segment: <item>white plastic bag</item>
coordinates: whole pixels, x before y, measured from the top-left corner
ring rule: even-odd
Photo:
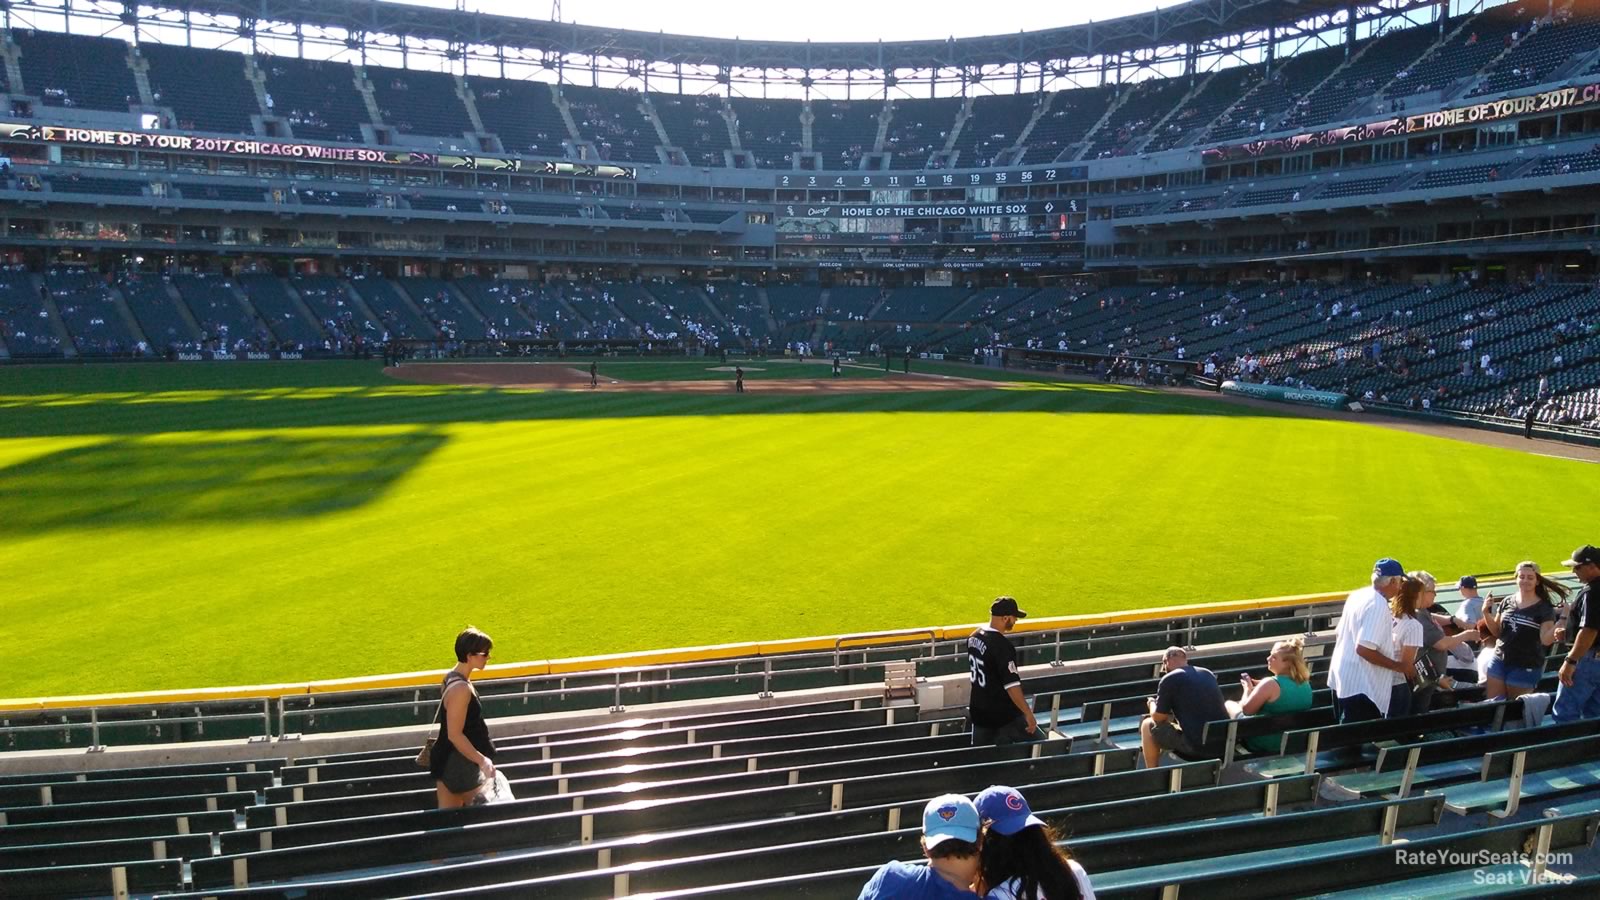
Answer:
[[[479,794],[478,804],[489,805],[508,802],[515,799],[514,795],[507,779],[503,772],[497,770],[493,779],[484,782]]]

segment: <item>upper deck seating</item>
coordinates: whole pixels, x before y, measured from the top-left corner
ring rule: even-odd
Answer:
[[[822,158],[822,168],[833,170],[845,170],[856,169],[863,154],[873,151],[881,114],[884,108],[883,100],[859,100],[847,101],[813,100],[810,106],[815,119],[812,126],[812,147]]]
[[[734,97],[730,101],[736,113],[742,149],[751,152],[760,167],[784,170],[792,169],[791,154],[800,149],[802,101],[796,100],[759,100]]]
[[[627,162],[656,163],[659,159],[656,149],[658,138],[653,127],[639,107],[639,98],[637,92],[565,85],[560,89],[569,104],[580,135],[593,142],[602,160]]]
[[[1248,138],[1265,132],[1277,130],[1277,122],[1295,106],[1300,104],[1326,76],[1344,62],[1346,57],[1343,45],[1301,52],[1278,60],[1274,69],[1257,82],[1231,110],[1221,111],[1200,143],[1222,142]]]
[[[171,106],[176,116],[178,129],[242,135],[256,134],[251,117],[260,113],[259,105],[253,88],[245,77],[245,57],[235,52],[149,43],[143,43],[139,49],[140,55],[149,62],[148,79],[157,104]],[[196,73],[204,73],[204,78],[197,78]]]
[[[1543,21],[1539,30],[1529,33],[1526,28],[1518,43],[1495,62],[1494,66],[1468,96],[1476,96],[1522,90],[1550,80],[1557,69],[1576,55],[1589,53],[1600,41],[1600,16],[1579,14],[1570,16],[1560,15],[1554,20]]]
[[[1384,91],[1384,97],[1392,98],[1430,91],[1447,90],[1458,80],[1473,74],[1501,54],[1511,44],[1511,35],[1521,29],[1521,34],[1526,34],[1527,20],[1519,21],[1512,5],[1489,9],[1474,18],[1447,40],[1430,50],[1426,55],[1395,73],[1394,80]],[[1455,26],[1456,22],[1446,22],[1444,27],[1447,32]]]
[[[385,123],[407,133],[444,136],[461,139],[460,144],[465,145],[464,135],[474,130],[464,102],[457,93],[454,77],[443,73],[368,66],[366,72]]]
[[[368,120],[365,104],[355,86],[353,69],[347,63],[311,60],[282,56],[260,58],[257,64],[265,74],[270,114],[287,120],[296,138],[358,143],[362,135],[360,124]]]
[[[721,167],[725,165],[724,151],[732,147],[727,124],[722,115],[722,99],[715,95],[694,96],[653,92],[650,96],[651,103],[669,138],[687,153],[689,165],[708,167]]]
[[[553,99],[550,86],[543,83],[471,76],[468,80],[480,116],[486,130],[497,135],[508,152],[555,158],[567,156],[562,143],[570,136]]]
[[[1090,130],[1100,121],[1116,98],[1116,91],[1111,85],[1058,91],[1052,95],[1049,108],[1041,117],[1030,134],[1023,162],[1033,164],[1055,161],[1058,157],[1073,158],[1077,155],[1068,148],[1087,140]]]
[[[1426,26],[1387,31],[1381,36],[1368,39],[1351,51],[1350,61],[1334,73],[1311,93],[1297,102],[1288,112],[1282,124],[1284,128],[1342,120],[1356,101],[1368,102],[1378,90],[1398,72],[1418,59],[1438,37],[1437,29]],[[1377,112],[1369,107],[1361,115]]]
[[[1207,79],[1197,93],[1190,97],[1178,111],[1168,118],[1144,149],[1153,152],[1190,143],[1224,111],[1242,96],[1250,92],[1263,77],[1264,69],[1258,66],[1236,66],[1215,73]]]
[[[1127,151],[1129,146],[1141,138],[1189,92],[1189,83],[1183,79],[1157,79],[1122,86],[1122,90],[1131,94],[1100,127],[1083,158],[1091,159],[1119,155]]]
[[[892,153],[893,168],[923,168],[932,153],[941,151],[964,103],[963,98],[932,98],[912,100],[895,100],[892,104],[892,115],[883,150]]]
[[[956,165],[963,168],[986,166],[1000,151],[1013,146],[1028,122],[1041,98],[1040,94],[983,94],[973,98],[972,110],[955,142]],[[1055,153],[1050,151],[1053,145],[1059,153],[1060,137],[1032,141],[1046,124],[1042,120],[1029,144],[1039,148],[1037,153],[1029,152],[1029,162],[1044,158],[1054,159]],[[1085,131],[1093,119],[1081,127]]]
[[[30,94],[41,98],[45,106],[68,107],[126,112],[139,101],[137,84],[127,61],[130,46],[122,40],[16,28],[9,33],[21,52],[20,66],[24,88]]]

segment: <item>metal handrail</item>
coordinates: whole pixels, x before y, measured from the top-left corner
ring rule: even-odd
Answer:
[[[881,639],[882,638],[928,634],[930,646],[938,642],[938,632],[930,628],[841,636],[835,640],[833,649],[834,667],[839,667],[843,644],[848,641]],[[896,642],[891,646],[898,647],[906,646],[907,642]]]
[[[90,729],[90,743],[85,752],[100,752],[106,749],[100,741],[100,728],[105,727],[138,726],[142,727],[196,723],[202,726],[207,722],[217,722],[261,719],[263,737],[271,739],[271,721],[270,700],[263,699],[263,710],[258,713],[239,713],[150,718],[146,719],[116,719],[102,724],[99,720],[99,708],[89,707],[90,720],[86,722],[60,722],[47,724],[7,726],[0,729],[0,734],[10,734],[46,731],[68,731]]]
[[[841,636],[829,650],[657,665],[493,680],[496,690],[484,695],[485,700],[611,694],[613,712],[624,711],[622,695],[625,690],[667,685],[709,684],[759,676],[763,682],[758,697],[771,697],[773,677],[830,669],[841,672],[881,668],[887,661],[844,662],[845,650],[913,649],[919,658],[934,660],[958,656],[966,637],[940,640],[934,628]],[[1270,625],[1302,619],[1305,631],[1313,631],[1316,617],[1328,615],[1341,601],[1309,603],[1299,616],[1263,616],[1197,626],[1196,621],[1209,615],[1203,612],[1162,623],[1166,627],[1147,631],[1118,632],[1106,624],[1081,625],[1024,633],[1042,638],[1035,646],[1053,646],[1053,665],[1064,665],[1063,650],[1078,645],[1091,652],[1096,643],[1166,634],[1168,641],[1179,635],[1186,646],[1200,643],[1207,634],[1255,624]],[[375,693],[389,688],[324,694],[287,695],[277,698],[278,735],[289,734],[289,718],[392,710],[407,707],[437,708],[438,699],[424,699],[417,688],[409,699],[318,706],[319,700]],[[271,698],[262,698],[263,713],[202,714],[202,704],[250,702],[231,700],[153,704],[151,708],[180,707],[197,711],[195,716],[125,720],[131,724],[161,724],[263,718],[265,734],[271,735]],[[98,746],[98,706],[50,711],[50,715],[88,711],[90,723],[62,723],[0,728],[0,733],[90,727]],[[849,648],[846,643],[901,638],[896,642]],[[601,682],[571,687],[564,683],[575,676]],[[693,674],[703,669],[723,669],[732,665],[735,671],[703,676]],[[780,661],[798,665],[777,669],[773,663]],[[1251,611],[1236,611],[1234,615],[1248,615]],[[902,640],[921,635],[921,641]]]

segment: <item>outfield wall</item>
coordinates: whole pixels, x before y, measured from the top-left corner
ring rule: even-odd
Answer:
[[[963,638],[977,626],[967,623],[862,635],[843,635],[729,644],[491,665],[475,676],[480,679],[513,678],[571,674],[686,663],[777,656],[795,653],[915,643]],[[435,687],[443,669],[308,682],[41,698],[0,699],[0,712],[13,712],[227,700],[253,700],[387,688]],[[1035,632],[1183,618],[1328,603],[1344,599],[1345,592],[1336,592],[1201,604],[1024,620],[1018,623],[1016,632]]]

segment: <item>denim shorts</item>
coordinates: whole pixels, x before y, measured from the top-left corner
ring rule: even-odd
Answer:
[[[1519,667],[1508,664],[1498,653],[1491,660],[1487,670],[1487,677],[1501,680],[1507,687],[1528,690],[1536,688],[1542,676],[1542,670],[1537,667]]]

